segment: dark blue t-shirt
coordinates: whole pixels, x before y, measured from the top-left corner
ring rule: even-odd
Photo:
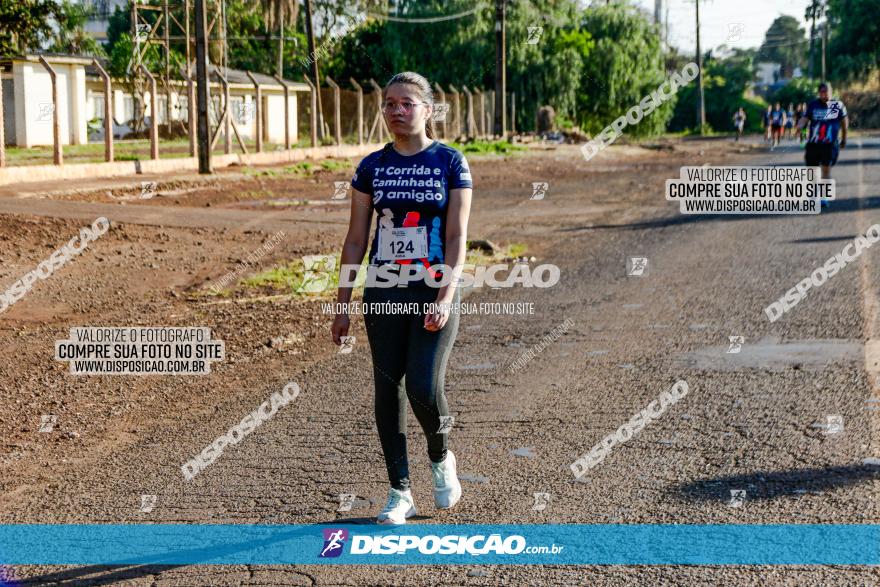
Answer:
[[[830,100],[826,102],[816,99],[808,104],[805,117],[810,121],[808,139],[808,143],[827,143],[834,144],[838,142],[842,120],[847,116],[847,111],[843,103],[839,100]]]
[[[377,214],[376,227],[369,254],[370,265],[419,263],[426,268],[436,264],[445,264],[445,244],[446,221],[449,199],[449,189],[472,188],[472,178],[466,159],[459,151],[435,140],[429,147],[414,155],[404,156],[395,151],[390,142],[381,150],[370,154],[361,161],[351,181],[352,188],[372,196],[372,206]]]
[[[770,115],[772,124],[774,126],[782,126],[783,110],[773,110]]]

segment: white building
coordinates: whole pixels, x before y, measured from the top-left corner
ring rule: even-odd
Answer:
[[[26,147],[54,144],[52,84],[50,75],[34,54],[20,57],[0,59],[0,79],[3,85],[3,116],[5,144]],[[85,68],[92,60],[77,57],[55,56],[45,56],[46,60],[56,72],[57,80],[60,138],[63,145],[87,143],[87,118],[90,112],[86,96],[86,79]]]
[[[782,74],[781,69],[781,64],[773,62],[759,62],[755,64],[755,80],[757,84],[767,86],[771,85],[779,81]]]
[[[11,146],[29,147],[53,144],[53,107],[51,77],[36,55],[0,59],[0,79],[3,85],[3,116],[5,143]],[[89,58],[43,55],[57,74],[61,143],[66,146],[102,140],[105,96],[103,79]],[[285,139],[284,125],[285,115],[283,86],[271,76],[253,73],[261,89],[261,114],[264,143],[283,144]],[[229,69],[226,74],[229,84],[231,111],[242,138],[254,139],[256,134],[256,89],[244,71]],[[143,108],[146,127],[151,126],[153,118],[152,97],[148,91],[142,97],[143,107],[120,80],[113,80],[113,100],[114,138],[123,138],[132,131],[138,108]],[[171,80],[170,93],[166,95],[161,79],[157,76],[157,102],[156,115],[160,126],[167,124],[166,104],[169,100],[171,121],[188,122],[188,85],[185,81]],[[284,80],[289,89],[289,115],[288,120],[291,142],[297,142],[297,92],[310,92],[308,84]],[[218,81],[212,81],[209,91],[211,100],[210,119],[213,128],[222,110],[222,86]],[[211,79],[216,80],[215,69],[211,67]]]
[[[117,7],[123,10],[130,10],[130,0],[80,0],[79,3],[89,10],[89,19],[83,24],[84,31],[92,37],[101,42],[107,41],[107,30],[109,26],[109,19]]]

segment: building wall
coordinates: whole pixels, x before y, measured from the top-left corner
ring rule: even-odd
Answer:
[[[15,116],[15,100],[13,80],[11,79],[2,79],[3,109],[4,141],[6,145],[16,145]]]
[[[100,104],[104,94],[103,81],[90,78],[87,82],[82,66],[75,66],[79,71],[69,72],[66,65],[62,82],[62,66],[57,66],[62,119],[61,130],[63,144],[82,144],[89,141],[88,122],[94,118],[103,119],[103,109]],[[15,123],[7,124],[7,133],[16,133],[6,141],[13,144],[17,135],[17,122],[27,116],[35,119],[39,114],[39,103],[51,104],[51,80],[40,64],[22,63],[17,75],[35,82],[15,83],[14,91],[23,93],[20,97],[10,90],[7,105],[28,103],[27,112],[20,116],[14,107],[8,107],[7,116],[14,116]],[[284,144],[284,96],[282,91],[263,89],[264,141],[277,144]],[[231,92],[232,114],[242,138],[254,141],[256,130],[255,93],[245,88],[232,88]],[[132,96],[116,85],[113,90],[114,137],[119,138],[132,131],[129,123],[134,117]],[[43,122],[30,124],[30,145],[52,145],[51,110]],[[172,91],[170,98],[172,119],[187,122],[186,112],[181,103],[187,96],[183,86],[178,92]],[[297,92],[291,91],[289,100],[290,116],[289,122],[291,142],[295,143],[298,138]],[[151,116],[151,97],[148,91],[143,96],[147,119]],[[159,93],[159,120],[164,123],[164,93]],[[103,140],[103,131],[93,133],[91,140]],[[218,89],[212,88],[212,98],[218,98]],[[66,85],[68,76],[75,85]],[[69,124],[68,119],[76,124]]]
[[[24,147],[43,145],[51,146],[54,142],[53,131],[53,109],[51,76],[40,63],[17,61],[13,63],[13,93],[15,101],[15,144]],[[59,125],[61,145],[82,144],[87,141],[85,83],[84,68],[80,65],[51,64],[57,75]]]
[[[266,131],[265,135],[268,142],[280,144],[284,144],[285,137],[284,126],[284,93],[268,94],[265,99],[266,107]],[[289,95],[289,118],[288,122],[290,131],[290,137],[291,143],[297,142],[297,114],[296,93],[291,91]]]
[[[263,88],[262,93],[263,102],[262,107],[265,111],[261,113],[264,122],[263,134],[264,142],[279,144],[284,144],[284,96],[282,91],[268,91]],[[246,90],[234,89],[230,91],[230,102],[234,121],[242,138],[248,140],[254,140],[256,136],[256,111],[255,94]],[[291,91],[289,100],[290,116],[289,122],[291,143],[295,143],[297,139],[297,125],[296,92]]]
[[[70,107],[70,120],[69,129],[70,135],[69,144],[80,145],[88,143],[87,126],[89,115],[86,98],[85,75],[85,69],[81,66],[67,66],[69,78],[68,91],[68,99]]]

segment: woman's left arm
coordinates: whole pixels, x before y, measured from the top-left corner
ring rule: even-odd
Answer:
[[[426,330],[435,331],[444,328],[449,316],[449,310],[448,305],[452,303],[466,257],[466,248],[467,228],[470,211],[472,192],[472,188],[458,188],[449,190],[449,203],[447,211],[445,238],[445,262],[451,272],[451,279],[448,284],[439,288],[436,304],[439,308],[442,304],[448,307],[426,314],[424,324]]]

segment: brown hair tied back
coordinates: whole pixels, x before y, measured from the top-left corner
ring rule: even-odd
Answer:
[[[435,137],[433,116],[434,100],[433,92],[427,79],[423,76],[415,72],[407,71],[396,74],[388,80],[382,92],[382,97],[384,101],[389,87],[395,84],[409,84],[415,86],[418,90],[420,100],[431,105],[432,110],[432,114],[427,120],[425,126],[425,130],[427,137],[433,140]]]

